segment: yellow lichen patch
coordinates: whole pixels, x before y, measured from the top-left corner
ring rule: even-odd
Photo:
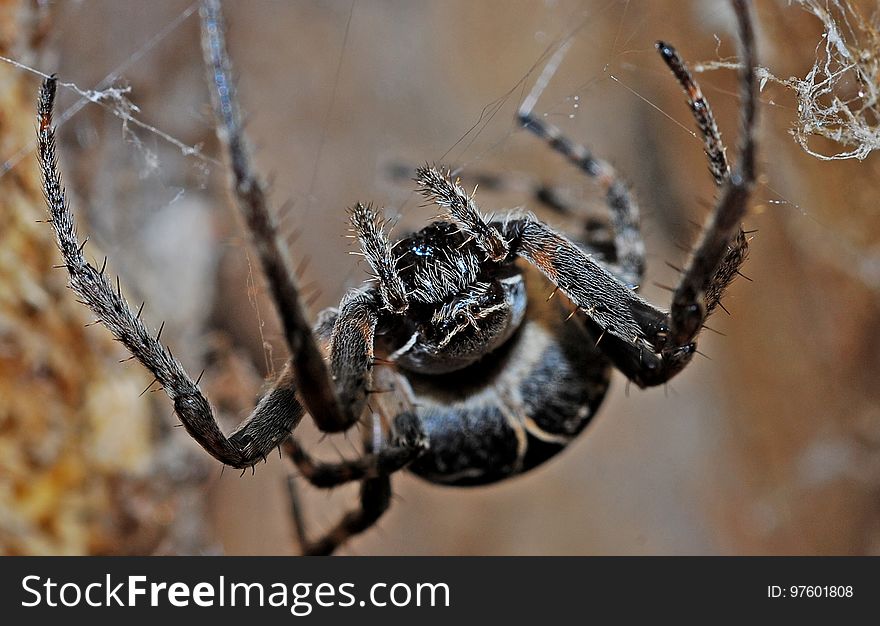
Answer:
[[[147,471],[150,460],[150,450],[151,427],[149,409],[146,403],[131,403],[130,399],[143,392],[143,387],[138,388],[137,383],[141,382],[129,377],[109,379],[92,385],[88,388],[83,409],[88,418],[91,429],[91,435],[88,442],[89,456],[100,470],[111,472],[122,471],[140,475]],[[110,413],[105,408],[109,406],[121,406],[129,404],[129,414],[123,415]]]
[[[144,500],[158,500],[142,510],[150,512],[171,495],[152,490],[150,467],[160,430],[154,421],[155,405],[150,394],[139,395],[150,379],[139,367],[117,363],[124,353],[102,327],[84,327],[92,318],[65,287],[66,275],[63,269],[51,269],[61,261],[48,226],[37,222],[46,216],[34,154],[28,154],[0,176],[0,323],[0,554],[53,554],[116,553],[130,551],[128,537],[152,537],[137,547],[148,552],[162,537],[151,514],[141,519],[131,513],[125,494],[138,492]],[[0,63],[0,153],[6,158],[34,145],[34,105],[38,83],[34,76]],[[9,23],[17,18],[17,11],[0,11],[0,54],[13,56],[11,38],[20,32]]]

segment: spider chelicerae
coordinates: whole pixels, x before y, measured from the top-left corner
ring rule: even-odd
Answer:
[[[710,171],[719,189],[716,203],[676,287],[667,313],[637,295],[645,264],[637,204],[612,167],[532,113],[537,91],[527,98],[518,113],[519,122],[595,181],[605,193],[612,245],[588,228],[581,242],[561,234],[529,214],[512,213],[493,220],[485,216],[462,186],[441,168],[424,166],[415,173],[420,192],[445,210],[444,219],[391,243],[382,214],[370,205],[356,204],[350,211],[351,226],[375,280],[345,294],[338,308],[323,310],[314,326],[308,321],[295,276],[267,204],[263,184],[254,173],[243,134],[218,0],[204,0],[201,11],[203,52],[211,83],[218,133],[230,156],[234,196],[250,231],[291,352],[288,363],[249,416],[229,435],[224,435],[198,385],[145,325],[104,273],[85,259],[58,170],[52,114],[56,79],[44,80],[38,103],[39,159],[49,213],[73,291],[162,386],[187,432],[213,457],[234,468],[249,468],[280,446],[306,480],[323,489],[360,480],[360,504],[319,540],[308,539],[292,487],[294,520],[305,554],[331,553],[351,536],[372,526],[391,503],[391,475],[405,468],[430,482],[451,485],[484,485],[530,470],[562,450],[591,421],[606,393],[613,367],[642,388],[667,382],[688,364],[697,350],[694,341],[746,257],[749,245],[741,225],[754,179],[756,92],[751,69],[757,66],[747,0],[732,0],[739,31],[741,119],[735,170],[730,167],[712,111],[674,48],[659,41],[656,48],[683,88],[703,139]],[[341,432],[365,422],[362,457],[333,464],[315,462],[292,434],[306,412],[323,432]],[[559,299],[547,299],[547,280],[575,306],[572,314]]]

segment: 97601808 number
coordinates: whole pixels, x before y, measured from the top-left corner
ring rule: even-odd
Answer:
[[[774,585],[768,585],[767,591],[768,597],[773,598],[852,598],[854,594],[853,586],[835,585],[793,585],[785,587]]]

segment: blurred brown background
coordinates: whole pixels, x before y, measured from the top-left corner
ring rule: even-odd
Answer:
[[[698,359],[665,389],[629,390],[619,374],[597,419],[565,453],[539,469],[507,483],[471,490],[433,487],[405,474],[395,478],[396,502],[378,526],[343,549],[348,554],[869,554],[880,553],[880,222],[876,200],[879,160],[820,162],[801,151],[788,134],[796,113],[792,93],[770,83],[761,94],[760,183],[745,228],[756,230],[750,259],[725,304],[732,314],[716,313],[700,347],[711,359]],[[332,305],[365,275],[347,246],[344,208],[359,200],[379,203],[413,227],[434,214],[414,197],[411,186],[387,175],[388,164],[436,161],[524,181],[526,175],[561,186],[590,206],[600,206],[592,186],[536,139],[514,128],[513,113],[540,70],[539,59],[548,47],[574,31],[574,44],[536,109],[614,163],[631,184],[643,209],[650,275],[643,293],[663,305],[669,295],[653,283],[674,284],[676,265],[713,198],[713,188],[682,95],[652,46],[659,37],[674,43],[689,61],[714,61],[736,54],[727,2],[619,1],[356,2],[225,2],[230,44],[258,165],[267,176],[296,260],[310,259],[304,278],[318,289],[311,311]],[[251,407],[265,375],[278,369],[286,356],[271,305],[231,205],[213,131],[199,49],[197,15],[189,2],[92,1],[59,3],[46,13],[26,3],[8,3],[6,20],[30,19],[11,33],[5,53],[84,89],[130,84],[135,117],[201,152],[197,157],[91,103],[77,110],[61,127],[62,167],[93,256],[108,255],[130,298],[155,326],[166,319],[163,337],[195,375],[207,364],[206,389],[231,425]],[[10,450],[37,448],[54,432],[69,430],[68,455],[131,457],[118,441],[133,438],[144,463],[87,464],[53,490],[32,494],[35,475],[57,476],[58,453],[31,455],[0,473],[0,546],[7,552],[219,552],[227,554],[296,554],[283,479],[290,468],[276,457],[243,478],[221,469],[178,431],[164,395],[119,391],[120,406],[79,393],[91,380],[66,381],[64,396],[50,378],[28,394],[42,399],[35,407],[9,399],[25,390],[19,382],[2,390],[0,438]],[[803,76],[813,63],[823,29],[815,18],[788,2],[758,1],[759,60],[779,77]],[[54,341],[0,353],[16,376],[37,375],[45,354],[93,351],[103,356],[91,379],[144,378],[100,327],[83,328],[73,306],[68,322],[81,338],[74,348]],[[22,96],[2,113],[23,134],[4,138],[4,190],[35,171],[34,157],[9,160],[27,145],[37,78],[3,64],[3,80]],[[43,209],[31,180],[21,205],[2,199],[2,212],[31,217],[20,222],[43,252],[32,264],[33,280],[67,308],[46,228],[32,227]],[[730,146],[734,145],[738,102],[733,72],[720,70],[698,75]],[[348,488],[329,495],[304,488],[312,534],[326,529],[355,499]],[[17,346],[21,307],[14,277],[0,275],[9,307],[0,311],[0,336]],[[485,211],[526,204],[540,212],[527,194],[483,192],[477,195]],[[323,459],[351,452],[347,439],[322,441],[308,437]],[[46,420],[49,401],[63,408],[78,416]],[[77,94],[62,90],[59,110],[77,105]],[[31,319],[31,332],[38,343],[41,325]],[[873,3],[856,3],[870,16]]]

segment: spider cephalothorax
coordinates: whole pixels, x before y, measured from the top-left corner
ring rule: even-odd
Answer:
[[[502,258],[494,261],[476,240],[451,222],[435,222],[416,233],[400,240],[393,246],[389,244],[379,215],[369,207],[357,205],[351,213],[352,223],[365,257],[374,271],[382,304],[379,324],[382,347],[389,352],[390,359],[409,371],[427,374],[441,374],[461,369],[474,363],[509,339],[522,321],[526,305],[525,290],[520,272],[513,264],[514,259],[505,252]],[[400,300],[391,301],[388,294],[400,294]],[[499,233],[493,229],[494,236],[503,242]],[[437,172],[426,168],[422,173]]]
[[[548,207],[581,218],[586,226],[580,239],[569,238],[529,214],[511,213],[496,219],[485,217],[457,180],[433,166],[416,170],[420,192],[445,210],[444,218],[392,244],[379,211],[359,203],[350,212],[351,225],[375,280],[345,295],[338,308],[323,310],[314,326],[307,321],[296,279],[267,205],[262,184],[252,171],[230,70],[218,0],[202,0],[203,47],[221,139],[229,151],[237,203],[250,230],[290,349],[290,361],[248,418],[229,435],[224,435],[198,386],[105,277],[84,258],[58,172],[52,116],[56,82],[45,80],[38,103],[39,156],[50,217],[74,292],[153,375],[169,396],[186,431],[218,461],[237,468],[251,467],[280,445],[309,482],[321,488],[361,480],[360,505],[318,541],[308,540],[296,506],[295,523],[305,553],[330,553],[352,535],[371,526],[391,503],[390,475],[405,468],[432,482],[454,485],[486,484],[526,471],[561,451],[590,421],[605,395],[613,368],[641,387],[665,383],[683,369],[696,352],[696,337],[746,257],[749,245],[740,226],[754,179],[756,92],[752,74],[756,61],[747,1],[733,0],[742,54],[739,73],[742,114],[736,168],[731,170],[711,109],[673,47],[661,42],[657,49],[686,92],[719,191],[716,204],[675,290],[668,313],[636,294],[645,270],[638,207],[614,169],[532,112],[542,86],[525,98],[517,120],[595,181],[605,193],[608,217],[600,229],[582,209],[536,194]],[[306,413],[323,432],[340,432],[366,421],[363,457],[331,464],[314,462],[291,434]],[[547,298],[559,289],[567,298]]]

